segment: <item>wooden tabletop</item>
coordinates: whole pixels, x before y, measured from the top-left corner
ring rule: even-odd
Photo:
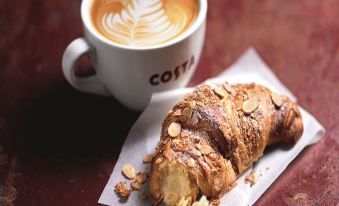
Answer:
[[[68,43],[76,37],[82,36],[82,28],[80,16],[80,1],[40,0],[0,1],[0,173],[0,205],[6,201],[15,205],[35,206],[56,205],[97,205],[97,201],[112,171],[127,133],[139,114],[125,109],[114,100],[77,92],[65,81],[61,69],[61,56]],[[339,0],[301,0],[297,1],[275,0],[250,1],[242,0],[210,0],[206,41],[204,51],[198,68],[190,84],[194,85],[218,74],[229,65],[248,47],[253,46],[281,80],[298,98],[298,102],[318,119],[325,127],[327,131],[325,137],[318,143],[305,149],[258,201],[255,205],[294,205],[302,202],[306,205],[339,205],[339,22]],[[90,63],[84,59],[79,64],[79,75],[85,75],[90,69]]]

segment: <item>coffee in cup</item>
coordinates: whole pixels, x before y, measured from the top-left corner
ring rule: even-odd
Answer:
[[[91,15],[92,21],[95,27],[101,35],[110,40],[119,44],[139,47],[157,45],[170,41],[183,33],[190,27],[195,20],[199,12],[199,0],[95,0],[92,6]]]

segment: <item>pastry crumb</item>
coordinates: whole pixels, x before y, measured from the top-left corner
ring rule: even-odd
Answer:
[[[285,203],[289,206],[304,205],[302,206],[307,205],[311,205],[311,201],[306,193],[298,193],[295,195],[291,198],[292,197],[287,197],[284,199]]]
[[[135,190],[141,190],[143,187],[142,183],[141,183],[137,181],[136,180],[135,178],[130,184],[132,189]]]
[[[137,190],[141,190],[143,187],[143,183],[145,183],[147,178],[147,173],[143,172],[139,172],[132,182],[131,182],[130,186],[131,184],[132,189]]]
[[[256,182],[256,175],[254,170],[252,170],[245,178],[245,184],[250,184],[251,188]]]
[[[148,175],[146,172],[139,172],[136,177],[135,180],[140,183],[142,184],[146,182]]]
[[[115,191],[118,195],[121,198],[126,199],[130,196],[131,192],[131,190],[127,188],[126,184],[124,184],[126,183],[121,181],[119,182],[115,185]]]

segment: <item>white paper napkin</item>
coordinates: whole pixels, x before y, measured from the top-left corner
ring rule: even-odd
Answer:
[[[142,163],[143,157],[147,154],[154,152],[156,146],[159,140],[160,136],[161,125],[167,113],[184,95],[192,90],[192,88],[184,88],[160,93],[153,95],[150,105],[146,108],[130,131],[122,149],[121,153],[110,178],[98,202],[107,205],[131,205],[136,206],[151,205],[151,198],[144,201],[140,200],[137,192],[132,192],[127,202],[121,203],[114,191],[115,184],[119,181],[125,180],[121,173],[122,167],[126,164],[132,164],[137,171],[149,171],[149,165]],[[300,140],[291,148],[275,147],[266,152],[253,167],[256,172],[257,180],[255,185],[251,187],[244,183],[245,176],[251,171],[247,170],[237,181],[237,186],[232,190],[224,195],[221,200],[221,205],[230,205],[245,206],[254,204],[257,200],[274,181],[285,169],[288,165],[305,147],[318,141],[324,135],[325,131],[321,124],[310,114],[302,108],[300,108],[304,126],[304,132]],[[235,83],[249,83],[254,82],[267,87],[281,94],[288,96],[296,102],[296,97],[282,84],[264,62],[263,62],[254,49],[248,49],[235,63],[216,78],[207,80],[206,83],[211,84],[227,81],[232,84]],[[143,191],[147,193],[150,185],[146,184]]]

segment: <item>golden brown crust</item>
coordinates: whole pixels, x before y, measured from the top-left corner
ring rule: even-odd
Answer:
[[[164,195],[162,181],[167,176],[160,171],[166,165],[171,165],[183,169],[181,176],[186,173],[193,190],[187,193],[192,203],[198,195],[203,194],[210,198],[217,198],[230,189],[233,183],[242,172],[262,155],[266,145],[277,142],[295,143],[300,137],[303,129],[300,113],[296,104],[292,102],[286,97],[281,96],[264,87],[253,84],[239,84],[231,86],[226,83],[217,86],[201,85],[193,92],[185,96],[168,114],[162,125],[161,140],[158,145],[156,155],[152,160],[150,183],[152,197],[159,201]]]

